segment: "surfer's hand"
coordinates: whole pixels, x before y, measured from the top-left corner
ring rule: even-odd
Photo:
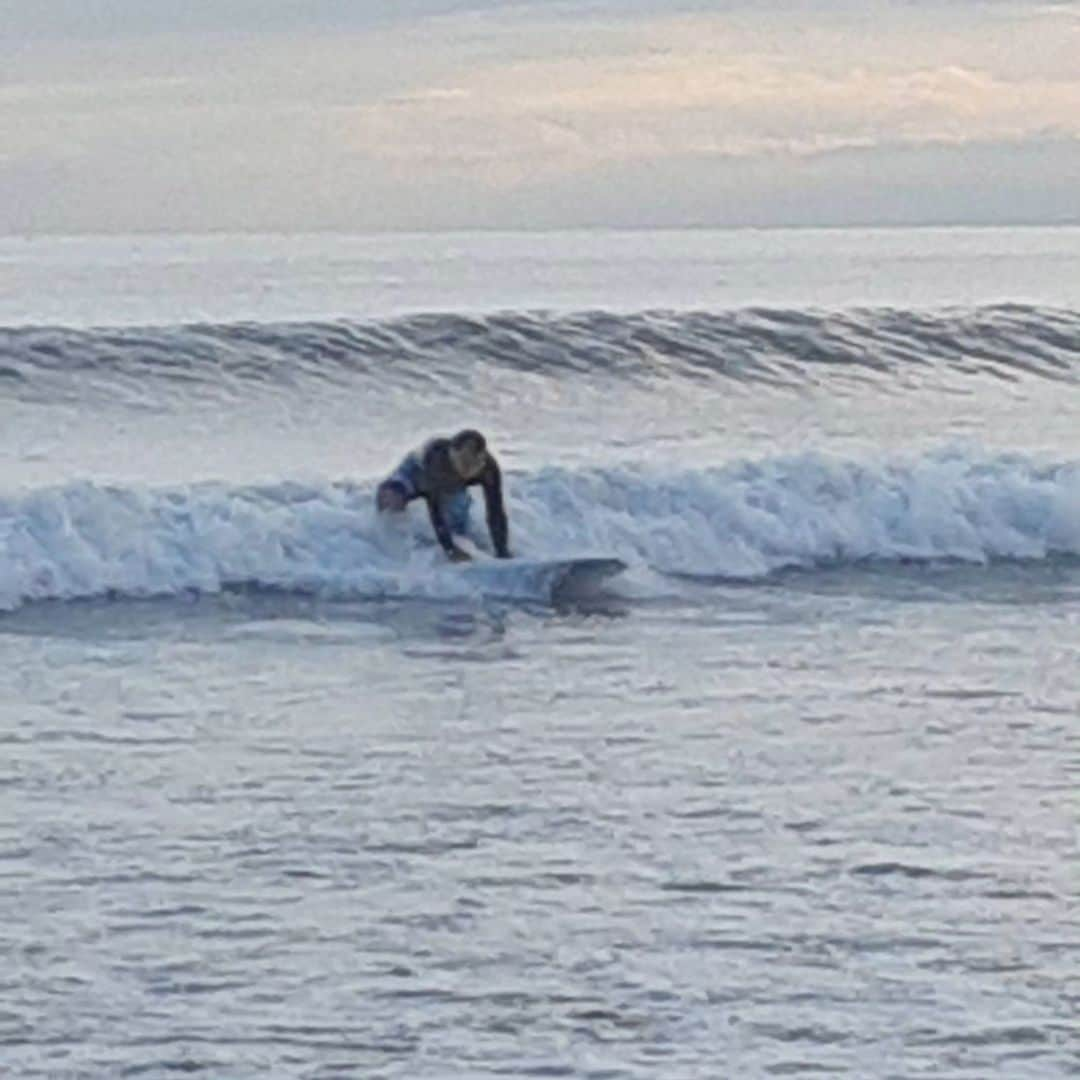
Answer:
[[[472,556],[462,549],[456,546],[447,552],[449,559],[453,562],[458,563],[467,561],[471,561]]]

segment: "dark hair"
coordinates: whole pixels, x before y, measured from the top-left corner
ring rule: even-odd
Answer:
[[[464,429],[452,437],[450,441],[453,448],[459,450],[469,448],[475,453],[486,451],[486,441],[482,434],[474,429]]]

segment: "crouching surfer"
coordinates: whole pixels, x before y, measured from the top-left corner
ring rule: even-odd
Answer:
[[[455,543],[454,536],[467,533],[471,503],[470,486],[481,485],[484,493],[487,523],[495,553],[500,558],[509,558],[508,541],[508,523],[503,501],[501,474],[497,461],[488,449],[484,437],[478,431],[466,429],[449,438],[434,438],[407,456],[375,492],[378,512],[401,512],[413,499],[424,498],[437,540],[452,561],[470,560],[470,555]]]

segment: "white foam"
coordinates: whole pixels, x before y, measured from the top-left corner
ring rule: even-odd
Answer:
[[[988,456],[965,450],[950,450],[912,458],[875,461],[840,460],[817,454],[737,463],[714,469],[661,474],[641,468],[587,473],[541,472],[526,483],[515,519],[529,535],[548,534],[552,551],[583,547],[612,553],[662,572],[753,578],[784,568],[868,560],[920,560],[953,559],[982,563],[996,558],[1041,559],[1056,554],[1080,554],[1080,464],[1041,464],[1022,456]]]
[[[907,459],[854,461],[815,454],[738,462],[715,468],[674,472],[629,467],[580,471],[555,468],[509,478],[512,544],[518,553],[538,557],[614,555],[645,571],[753,579],[778,570],[863,560],[1042,559],[1058,554],[1080,555],[1080,463],[1041,463],[1023,456],[992,456],[969,450],[951,450]],[[450,566],[429,542],[430,529],[420,506],[397,528],[374,519],[370,487],[344,484],[237,487],[209,484],[166,489],[115,488],[79,483],[0,498],[0,609],[35,600],[212,592],[239,585],[341,596],[451,597],[474,593],[477,586]]]

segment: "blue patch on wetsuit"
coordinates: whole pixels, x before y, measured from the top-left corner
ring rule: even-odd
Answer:
[[[408,499],[416,498],[419,494],[418,481],[423,469],[419,456],[415,451],[406,456],[388,478],[387,482],[392,482],[402,486]]]
[[[419,483],[423,470],[421,452],[413,451],[405,457],[384,483],[398,485],[403,489],[406,499],[410,500],[420,496]],[[442,508],[445,521],[452,534],[465,535],[468,531],[472,498],[466,489],[444,498],[442,502]]]

